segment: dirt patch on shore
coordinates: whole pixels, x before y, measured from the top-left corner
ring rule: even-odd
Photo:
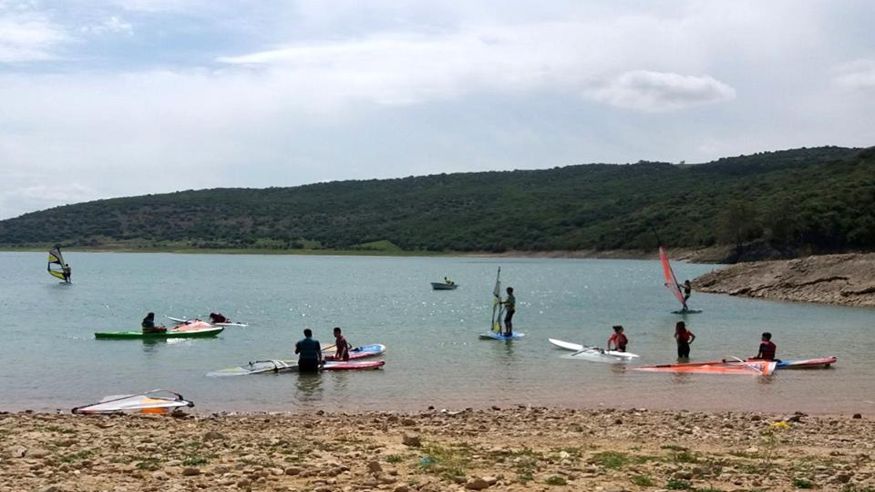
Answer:
[[[810,256],[805,258],[782,261],[768,261],[738,264],[711,272],[695,279],[693,285],[698,291],[783,300],[875,307],[875,253]]]
[[[752,491],[789,491],[804,488],[853,491],[875,491],[875,421],[865,418],[731,413],[660,412],[643,410],[566,410],[535,408],[496,409],[480,411],[432,411],[415,414],[386,413],[224,416],[177,418],[154,416],[88,417],[65,415],[0,414],[0,491],[39,490],[50,491],[291,490],[339,491],[556,490],[642,491],[647,490]]]

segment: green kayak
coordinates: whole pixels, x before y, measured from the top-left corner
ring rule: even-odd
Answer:
[[[114,332],[95,332],[95,338],[100,339],[157,339],[180,338],[214,337],[223,331],[224,327],[210,326],[206,328],[184,329],[169,329],[164,332],[144,333],[140,331]]]

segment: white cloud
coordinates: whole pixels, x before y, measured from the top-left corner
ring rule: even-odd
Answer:
[[[63,28],[42,15],[28,12],[11,11],[0,9],[0,63],[10,63],[51,60],[57,57],[55,50],[58,46],[70,40]]]
[[[130,23],[117,16],[111,16],[104,19],[99,23],[83,26],[79,30],[84,33],[98,35],[109,34],[122,34],[130,36],[134,35],[133,25]]]
[[[588,92],[588,96],[616,107],[651,112],[668,111],[706,104],[729,101],[735,98],[735,91],[732,87],[709,76],[697,76],[639,70],[624,73],[609,81],[601,88]]]
[[[857,60],[857,61],[839,66],[836,70],[837,74],[833,77],[833,83],[843,89],[855,91],[868,92],[875,91],[875,61],[871,60]]]

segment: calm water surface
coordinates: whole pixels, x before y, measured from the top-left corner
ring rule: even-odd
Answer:
[[[686,318],[697,339],[692,348],[693,360],[754,355],[761,331],[772,331],[781,357],[794,359],[836,354],[840,362],[830,370],[780,371],[770,378],[636,373],[611,365],[563,359],[546,338],[604,345],[612,324],[623,323],[631,341],[629,350],[641,355],[641,364],[674,362],[675,301],[663,286],[658,261],[550,259],[412,258],[365,257],[76,253],[64,255],[73,267],[74,285],[59,284],[45,273],[46,254],[0,252],[0,409],[64,409],[98,400],[101,396],[159,388],[174,389],[197,403],[197,410],[258,410],[281,411],[448,408],[523,405],[555,405],[569,407],[631,407],[789,411],[836,413],[875,411],[874,310],[763,301],[694,293],[690,304],[705,311]],[[331,343],[330,328],[341,325],[352,344],[386,343],[385,370],[305,376],[294,374],[216,378],[204,376],[209,371],[266,358],[290,358],[293,344],[309,326],[323,343]],[[251,325],[247,328],[228,328],[218,338],[159,342],[94,340],[94,331],[135,330],[148,310],[162,316],[192,317],[218,311]],[[504,286],[513,286],[519,303],[514,327],[527,338],[511,343],[478,340],[477,334],[489,328],[495,271],[500,264]],[[678,263],[674,266],[679,279],[692,278],[716,267]],[[456,291],[432,291],[429,284],[448,275],[461,285]]]

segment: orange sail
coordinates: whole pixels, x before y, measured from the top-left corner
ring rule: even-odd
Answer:
[[[682,305],[685,309],[687,307],[684,298],[670,264],[667,253],[661,245],[659,248],[659,257],[663,270],[665,282],[664,284],[675,297]]]

